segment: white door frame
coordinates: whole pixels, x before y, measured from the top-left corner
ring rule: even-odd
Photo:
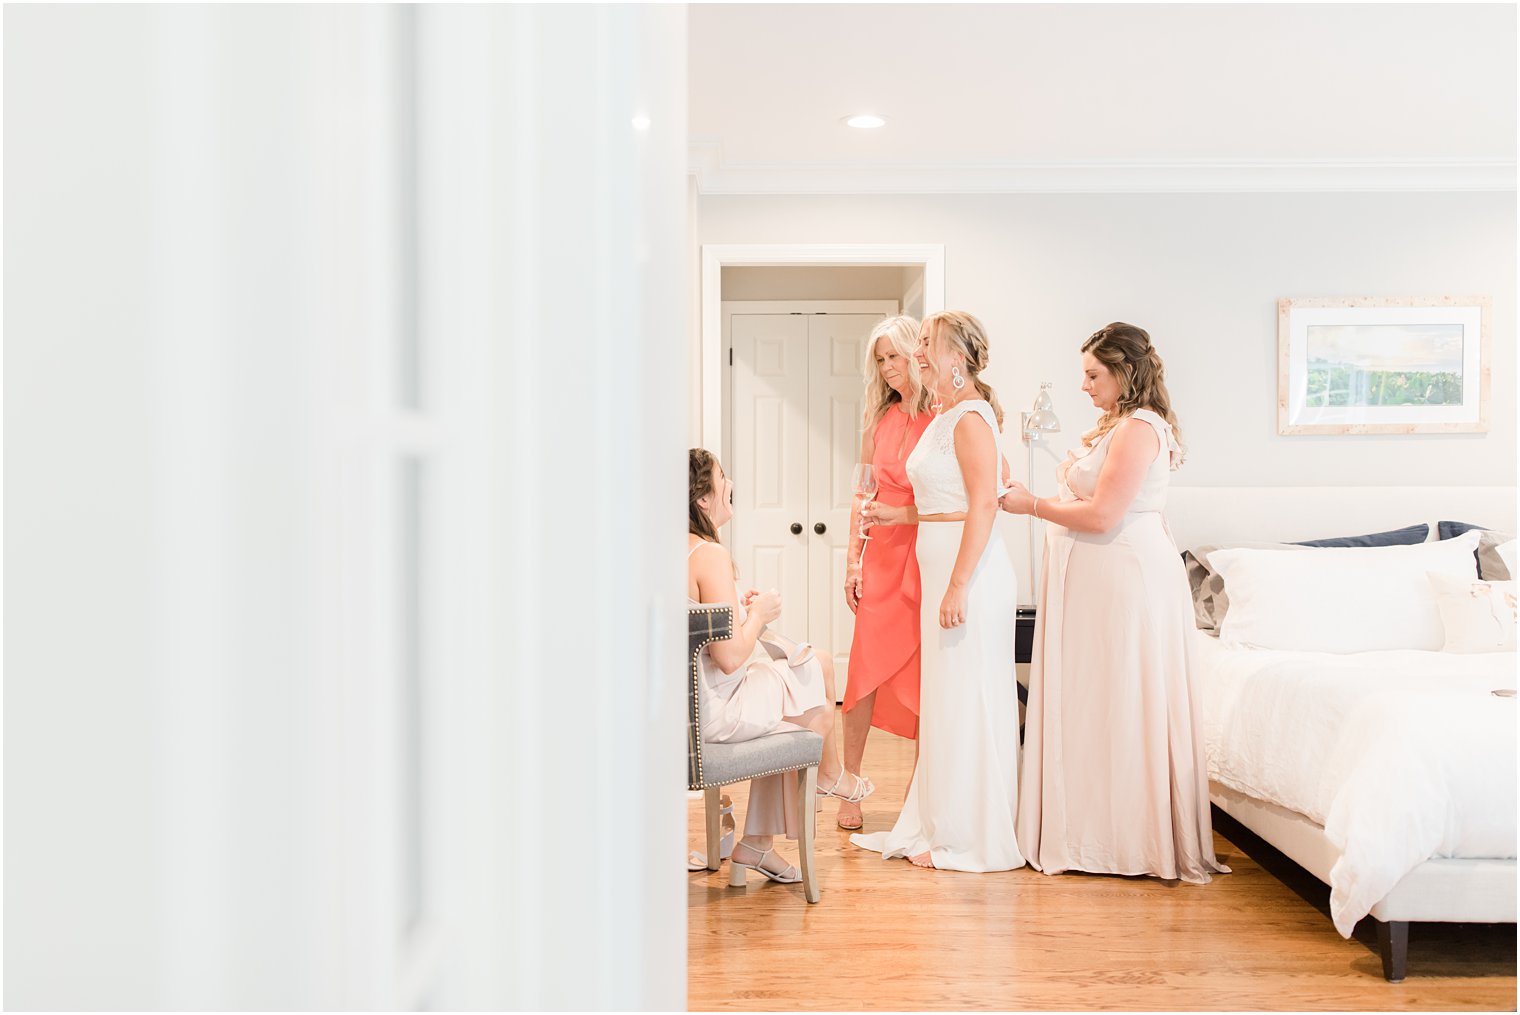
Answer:
[[[944,309],[944,245],[938,244],[702,244],[700,361],[702,447],[722,452],[724,433],[723,407],[721,274],[723,267],[774,266],[832,267],[843,266],[920,266],[924,269],[923,302],[925,315]]]

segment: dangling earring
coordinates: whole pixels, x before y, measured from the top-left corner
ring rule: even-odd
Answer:
[[[952,387],[957,390],[962,389],[965,385],[966,381],[961,374],[958,365],[952,365]]]

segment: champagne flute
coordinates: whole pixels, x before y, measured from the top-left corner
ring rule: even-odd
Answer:
[[[853,485],[860,509],[863,513],[865,506],[874,500],[878,489],[877,482],[872,465],[861,463],[854,467]],[[862,540],[868,540],[872,538],[868,533],[865,524],[865,519],[862,517],[858,533]],[[865,548],[863,543],[862,548],[862,560]]]

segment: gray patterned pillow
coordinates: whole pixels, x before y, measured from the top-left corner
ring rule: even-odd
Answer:
[[[1208,556],[1214,551],[1226,549],[1275,549],[1289,551],[1305,551],[1312,548],[1300,545],[1272,542],[1247,542],[1227,544],[1214,544],[1195,547],[1182,553],[1191,591],[1197,628],[1217,637],[1229,604],[1223,576],[1208,563]]]
[[[1514,580],[1516,576],[1512,574],[1497,550],[1499,546],[1516,538],[1514,534],[1498,532],[1491,530],[1484,530],[1480,535],[1479,545],[1476,553],[1481,580],[1488,582]]]
[[[1505,533],[1464,522],[1439,521],[1437,530],[1439,539],[1453,538],[1471,529],[1480,529],[1480,542],[1475,554],[1479,576],[1483,581],[1495,581],[1514,580],[1514,576],[1497,551],[1497,547],[1515,538],[1514,533]]]

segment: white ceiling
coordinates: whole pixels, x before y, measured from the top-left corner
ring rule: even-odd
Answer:
[[[1097,189],[1321,189],[1332,178],[1355,189],[1513,189],[1516,140],[1516,22],[1514,5],[1334,5],[702,4],[689,7],[689,126],[699,185],[707,193]],[[872,132],[847,128],[840,118],[864,110],[886,116],[889,126]]]

